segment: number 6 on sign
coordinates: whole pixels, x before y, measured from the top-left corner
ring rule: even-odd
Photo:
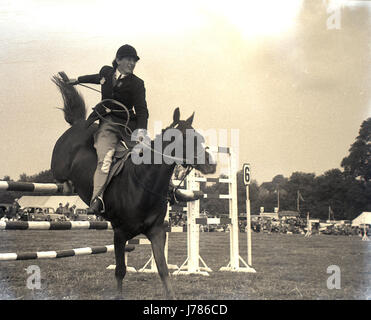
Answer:
[[[244,185],[246,186],[250,184],[250,164],[244,164],[243,167],[243,175]]]

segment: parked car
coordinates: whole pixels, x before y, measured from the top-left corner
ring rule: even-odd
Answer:
[[[76,220],[79,221],[96,221],[97,219],[98,218],[94,215],[80,214],[78,214]]]
[[[28,221],[61,221],[67,220],[65,216],[60,214],[56,214],[54,208],[48,207],[26,207],[22,209],[23,213],[21,216],[21,220]]]

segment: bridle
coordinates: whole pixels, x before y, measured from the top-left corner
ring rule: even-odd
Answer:
[[[167,201],[169,201],[171,198],[169,196],[165,196],[152,190],[151,189],[151,188],[146,186],[138,177],[135,171],[135,166],[133,169],[133,175],[137,181],[143,188],[146,191],[154,195],[158,196]],[[173,192],[175,201],[178,202],[175,196],[175,193],[176,191],[180,186],[184,180],[193,169],[194,168],[190,166],[186,168],[186,172],[184,173],[182,178],[178,185],[173,188],[172,191]]]

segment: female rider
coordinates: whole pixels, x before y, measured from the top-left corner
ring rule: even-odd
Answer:
[[[111,66],[103,66],[98,74],[80,76],[76,79],[71,79],[68,83],[72,85],[83,83],[101,84],[101,88],[102,100],[107,99],[113,99],[126,106],[129,112],[130,118],[128,126],[133,133],[136,129],[136,140],[145,135],[149,115],[146,102],[144,82],[140,78],[133,74],[134,69],[139,58],[134,47],[126,44],[118,49],[116,56]],[[102,198],[103,188],[106,182],[117,143],[119,142],[121,135],[128,135],[123,125],[127,119],[127,114],[117,103],[110,101],[98,105],[86,120],[91,121],[100,120],[99,128],[95,136],[94,144],[97,154],[98,161],[96,170],[94,176],[94,187],[88,214],[98,214],[103,213],[104,204]]]

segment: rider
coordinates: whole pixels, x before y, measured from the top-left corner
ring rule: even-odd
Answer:
[[[107,99],[113,99],[126,106],[129,112],[130,118],[128,125],[131,131],[138,129],[136,138],[139,139],[144,136],[147,128],[148,116],[148,112],[145,94],[145,89],[143,80],[133,74],[134,69],[139,58],[134,47],[126,44],[118,49],[116,56],[111,66],[103,66],[98,74],[87,75],[78,77],[77,80],[71,79],[68,83],[73,85],[81,83],[86,83],[101,84],[102,100]],[[125,136],[125,128],[121,125],[127,121],[127,115],[120,106],[110,101],[99,105],[90,115],[87,120],[90,121],[98,120],[99,116],[104,118],[105,122],[100,119],[99,129],[96,134],[94,146],[96,150],[98,159],[97,167],[94,176],[94,185],[92,199],[88,210],[88,214],[97,214],[102,213],[103,206],[102,193],[102,189],[106,183],[115,149],[123,132]]]
[[[103,66],[98,74],[80,76],[76,79],[71,79],[68,83],[72,85],[83,83],[101,84],[102,100],[109,99],[113,99],[126,106],[129,112],[130,118],[128,124],[129,129],[137,134],[134,138],[138,141],[142,139],[146,134],[149,113],[148,112],[145,94],[145,88],[143,80],[133,74],[134,69],[139,58],[134,47],[126,44],[118,49],[116,56],[111,66]],[[128,136],[123,125],[127,119],[127,115],[119,105],[109,101],[104,103],[99,104],[89,116],[87,120],[93,122],[99,119],[100,121],[99,129],[95,135],[95,141],[94,146],[96,150],[98,161],[96,170],[94,176],[94,182],[93,193],[87,213],[96,215],[104,212],[103,195],[103,189],[107,180],[113,157],[116,147],[122,136]],[[178,201],[190,201],[194,199],[187,194],[183,194],[181,190],[177,189],[176,194]]]

